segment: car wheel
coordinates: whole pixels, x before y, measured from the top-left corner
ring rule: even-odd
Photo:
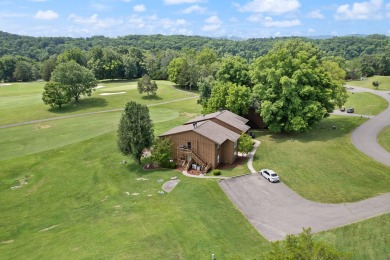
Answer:
[[[268,180],[270,182],[271,182],[269,178]]]

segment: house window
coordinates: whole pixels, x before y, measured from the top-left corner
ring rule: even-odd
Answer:
[[[220,161],[220,155],[217,155],[217,165]]]
[[[187,146],[189,150],[190,149],[192,148],[192,143],[191,142],[187,142]]]

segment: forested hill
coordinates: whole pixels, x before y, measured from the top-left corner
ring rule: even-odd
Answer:
[[[250,39],[238,41],[226,39],[221,39],[197,36],[192,36],[174,35],[170,36],[158,35],[131,35],[114,38],[110,38],[102,36],[95,36],[87,38],[53,37],[41,37],[21,36],[0,31],[0,57],[8,54],[13,55],[18,55],[30,58],[37,61],[42,61],[47,59],[54,54],[59,54],[72,47],[77,47],[86,51],[95,46],[106,47],[110,46],[120,48],[124,46],[138,48],[144,50],[165,50],[169,49],[178,51],[182,50],[191,49],[200,50],[206,47],[214,50],[220,57],[226,54],[238,55],[248,60],[261,56],[268,52],[272,47],[276,41],[289,39],[288,37],[280,38],[264,38]],[[382,35],[371,35],[367,36],[355,36],[335,37],[328,39],[318,39],[300,38],[306,41],[314,42],[317,45],[329,55],[337,56],[341,56],[348,60],[365,55],[382,54],[390,50],[390,37]]]

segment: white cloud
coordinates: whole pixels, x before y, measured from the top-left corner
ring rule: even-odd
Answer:
[[[47,2],[49,0],[30,0],[33,2]]]
[[[337,13],[334,17],[338,20],[349,20],[372,19],[376,19],[381,18],[381,11],[383,4],[383,0],[370,0],[372,1],[360,2],[356,2],[351,5],[347,4],[339,6],[337,9]]]
[[[93,10],[98,11],[110,11],[111,9],[111,7],[107,5],[99,3],[91,3],[90,6]]]
[[[39,10],[41,11],[39,11],[35,14],[34,18],[39,19],[48,20],[57,19],[59,17],[58,13],[55,12],[51,10],[43,11]]]
[[[239,21],[238,18],[234,17],[232,17],[228,20],[231,22],[236,23]]]
[[[316,33],[316,30],[312,28],[311,27],[308,31],[308,33]]]
[[[195,12],[198,13],[202,14],[206,12],[207,10],[207,8],[199,6],[200,5],[193,5],[187,8],[182,10],[181,12],[184,14],[190,14]]]
[[[136,12],[142,12],[146,11],[146,7],[142,4],[138,5],[136,5],[133,7],[133,11]]]
[[[82,17],[72,14],[67,19],[77,24],[85,26],[92,26],[99,29],[106,28],[108,28],[122,24],[123,24],[123,20],[119,19],[108,18],[104,19],[99,19],[97,14],[95,14],[89,17]]]
[[[215,16],[210,16],[210,17],[204,20],[204,22],[207,24],[202,27],[203,32],[204,31],[215,31],[219,29],[222,24],[222,22],[218,17],[214,15]]]
[[[133,0],[122,0],[122,2],[129,3]]]
[[[275,21],[270,17],[265,17],[265,18],[262,22],[262,24],[266,27],[292,27],[301,25],[300,19],[299,21],[298,19],[288,20]]]
[[[205,2],[202,0],[164,0],[164,3],[167,5],[184,4],[191,4]]]
[[[282,14],[292,12],[298,10],[300,6],[300,2],[297,0],[254,0],[249,2],[242,6],[241,5],[237,5],[239,11],[244,12],[264,13],[277,14]]]
[[[390,3],[386,4],[386,14],[387,18],[390,18]]]
[[[252,23],[260,22],[262,19],[262,15],[255,14],[250,16],[246,19],[250,22],[254,22]]]
[[[309,18],[318,19],[323,19],[325,18],[323,14],[322,14],[320,10],[317,10],[310,12],[308,15]]]

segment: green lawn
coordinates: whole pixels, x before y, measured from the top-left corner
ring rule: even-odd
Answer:
[[[370,88],[371,89],[375,89],[372,84],[373,81],[379,81],[380,83],[378,90],[390,90],[390,77],[388,76],[372,76],[374,77],[370,77],[365,80],[361,81],[348,81],[347,84],[348,85],[360,87]]]
[[[379,133],[378,137],[378,141],[384,149],[385,149],[390,152],[390,126],[387,127]]]
[[[345,226],[313,235],[315,239],[329,243],[334,245],[338,250],[351,252],[353,259],[359,260],[362,259],[373,259],[377,260],[382,259],[390,259],[390,234],[389,230],[390,224],[390,213],[388,213],[383,215]]]
[[[148,97],[146,94],[139,94],[136,85],[136,81],[117,81],[109,82],[109,81],[98,84],[103,87],[94,91],[91,97],[82,97],[78,104],[73,101],[69,104],[65,105],[60,109],[44,105],[41,96],[45,82],[25,83],[17,83],[10,86],[0,87],[0,125],[10,124],[32,120],[42,119],[97,111],[123,108],[129,100],[133,100],[143,104],[149,105],[171,100],[190,97],[196,97],[197,93],[179,91],[173,87],[169,81],[157,81],[158,87],[157,95]],[[122,94],[104,95],[100,94],[115,93],[126,92]]]
[[[356,114],[367,115],[376,115],[378,114],[388,107],[388,102],[384,99],[374,94],[370,93],[348,93],[349,97],[348,100],[344,106],[345,108],[352,107],[354,108]]]
[[[115,143],[115,133],[108,133],[79,143],[27,156],[1,161],[0,188],[0,253],[3,259],[79,259],[83,258],[116,259],[203,259],[210,258],[213,252],[219,259],[250,259],[261,256],[269,247],[269,243],[263,239],[228,199],[219,187],[216,180],[202,180],[183,177],[180,173],[173,171],[144,171],[130,160],[119,155]],[[161,178],[165,181],[174,176],[178,176],[182,182],[169,194],[159,194],[162,185]],[[29,175],[28,184],[15,191],[10,188],[18,183],[14,180]],[[118,164],[124,159],[128,160],[128,164]]]
[[[255,169],[270,168],[278,172],[283,182],[304,197],[310,200],[327,203],[337,203],[357,201],[375,196],[384,193],[390,192],[390,168],[378,163],[357,150],[351,143],[349,135],[355,128],[366,120],[358,117],[333,116],[324,120],[314,129],[308,133],[284,135],[280,134],[271,134],[266,131],[262,132],[260,138],[261,144],[255,156],[254,165]],[[338,129],[331,129],[334,125]]]

